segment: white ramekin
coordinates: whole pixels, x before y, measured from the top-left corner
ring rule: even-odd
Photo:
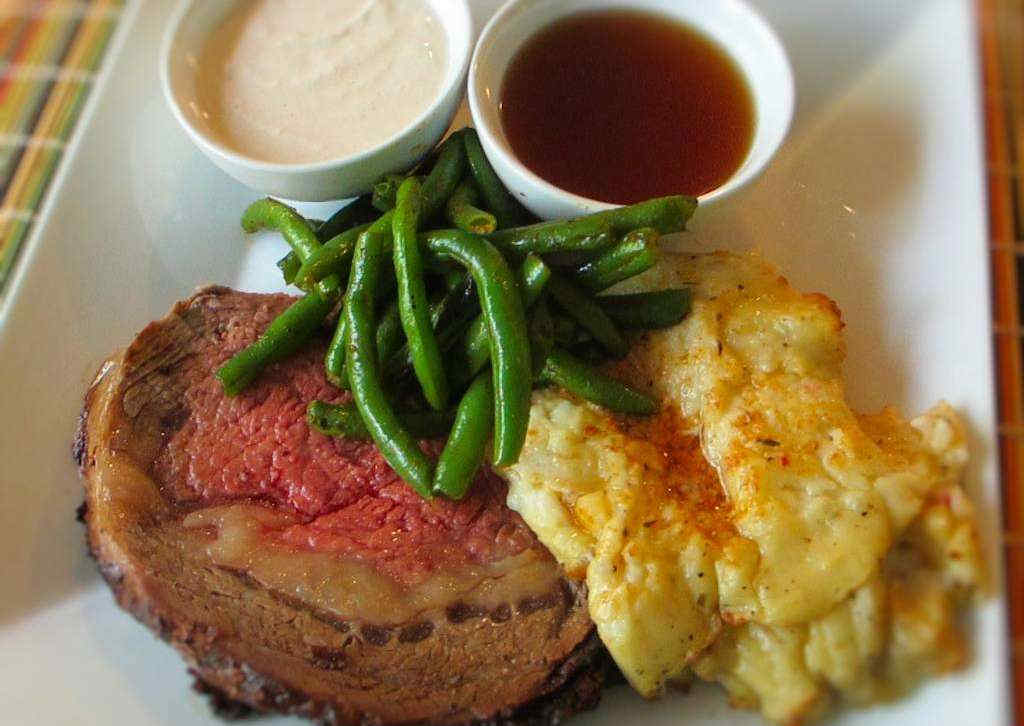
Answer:
[[[561,0],[509,0],[487,24],[478,40],[469,71],[468,96],[471,114],[487,157],[504,183],[531,211],[544,218],[565,218],[612,208],[616,205],[582,197],[561,189],[534,174],[516,158],[502,128],[500,108],[501,88],[506,69],[523,44],[541,29],[570,14],[604,8],[631,9],[653,12],[682,21],[714,39],[734,59],[749,85],[755,110],[755,132],[750,151],[741,166],[724,184],[698,198],[703,205],[728,195],[758,175],[772,157],[787,134],[794,107],[795,96],[792,70],[781,41],[760,14],[740,0]]]
[[[209,35],[223,20],[238,0],[183,0],[174,14],[162,44],[160,56],[160,73],[163,92],[172,113],[193,141],[217,166],[242,183],[262,193],[299,201],[322,201],[348,198],[367,191],[382,174],[409,168],[439,141],[453,118],[460,102],[472,47],[473,28],[467,0],[428,0],[446,34],[448,49],[448,63],[441,89],[432,104],[403,130],[383,143],[353,155],[311,163],[292,164],[272,163],[250,158],[227,148],[210,137],[196,117],[192,101],[195,97],[195,60]]]

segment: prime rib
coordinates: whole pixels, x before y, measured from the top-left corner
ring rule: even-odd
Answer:
[[[252,341],[294,298],[210,287],[175,305],[168,316],[147,326],[128,347],[107,361],[87,394],[74,452],[86,487],[83,514],[90,550],[120,604],[180,651],[201,689],[223,704],[303,715],[329,724],[468,723],[551,723],[596,703],[607,668],[579,585],[568,580],[516,513],[505,507],[505,484],[492,472],[482,472],[465,501],[422,500],[395,476],[371,442],[329,438],[307,427],[304,410],[310,400],[344,401],[348,395],[328,385],[322,373],[323,343],[273,367],[239,397],[226,398],[213,374],[221,363]]]

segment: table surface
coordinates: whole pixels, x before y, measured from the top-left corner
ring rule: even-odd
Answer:
[[[1016,723],[1024,723],[1024,381],[1022,363],[1024,302],[1021,281],[1024,276],[1024,188],[1021,175],[1024,159],[1024,5],[1020,0],[980,0],[978,8],[985,95],[987,181],[988,185],[993,324],[999,411],[999,449],[1004,509],[1004,541],[1011,638],[1012,678]]]
[[[1024,299],[1021,295],[1021,280],[1024,276],[1024,184],[1021,173],[1024,156],[1024,0],[976,0],[985,94],[987,181],[991,263],[993,324],[999,409],[999,446],[1004,505],[1004,543],[1012,646],[1011,651],[1016,723],[1024,724],[1024,376],[1021,369],[1024,356]],[[84,104],[90,94],[110,40],[124,10],[124,0],[6,0],[0,3],[0,299],[35,223]]]

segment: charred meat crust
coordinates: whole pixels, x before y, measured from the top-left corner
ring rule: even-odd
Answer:
[[[603,688],[619,679],[619,674],[596,634],[592,632],[551,675],[538,697],[515,709],[507,709],[487,719],[469,721],[466,726],[555,726],[573,715],[595,708],[599,703]],[[311,718],[324,726],[345,726],[346,722],[337,720],[338,713],[328,705],[318,704],[301,694],[291,692],[284,686],[262,680],[250,684],[250,689],[261,692],[263,707],[232,698],[228,692],[205,679],[203,673],[196,669],[189,669],[194,679],[193,690],[208,697],[211,710],[225,720],[237,720],[269,712],[281,712]],[[215,680],[245,681],[251,675],[241,668],[229,674],[219,673]],[[373,723],[371,719],[360,723]]]
[[[386,719],[371,711],[348,707],[347,703],[321,698],[263,672],[260,668],[228,653],[238,647],[233,642],[222,648],[226,638],[217,626],[179,620],[162,605],[144,592],[149,587],[137,580],[137,573],[99,555],[92,543],[98,538],[89,531],[89,549],[118,604],[178,650],[196,681],[195,689],[211,695],[211,707],[222,717],[237,718],[254,713],[278,713],[306,717],[328,726],[349,726],[406,722]],[[556,724],[575,713],[595,708],[604,685],[613,679],[616,670],[592,628],[589,633],[562,661],[551,665],[548,675],[537,683],[516,705],[502,707],[483,719],[464,713],[439,713],[428,719],[415,718],[412,722],[438,724],[470,724],[482,726],[545,726]],[[322,672],[342,672],[350,665],[344,648],[313,648],[309,665]],[[405,648],[417,647],[398,638],[367,637],[367,627],[350,626],[334,621],[330,627],[377,649],[391,641]],[[578,617],[585,594],[572,588],[575,601],[568,612],[553,613],[552,627],[570,617]],[[484,628],[500,627],[508,621],[496,621],[483,614],[477,616]],[[465,627],[466,620],[432,627]],[[511,619],[538,615],[535,610],[528,615],[513,615]],[[438,678],[437,688],[445,689],[444,678]],[[85,519],[88,527],[89,511],[85,507]]]
[[[595,705],[609,667],[587,616],[585,589],[562,578],[548,594],[527,593],[485,610],[454,597],[445,607],[387,627],[358,620],[349,621],[261,585],[248,575],[197,558],[178,545],[182,525],[164,499],[168,482],[154,481],[118,447],[167,436],[167,423],[158,417],[125,417],[124,390],[154,369],[168,385],[156,391],[172,409],[181,390],[174,362],[192,357],[198,306],[211,318],[199,322],[217,331],[246,323],[247,308],[267,305],[268,296],[250,295],[212,286],[175,305],[168,318],[148,325],[138,338],[161,343],[150,361],[146,345],[133,345],[105,366],[88,393],[72,452],[84,481],[86,496],[78,517],[86,524],[88,547],[119,604],[179,651],[202,689],[236,716],[245,709],[303,715],[333,726],[345,724],[548,724]],[[110,490],[101,472],[119,460],[137,471]],[[178,342],[167,331],[191,315],[187,336]]]

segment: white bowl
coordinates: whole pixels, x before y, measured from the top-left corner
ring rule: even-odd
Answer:
[[[556,187],[526,168],[515,156],[503,130],[499,104],[504,73],[519,50],[537,31],[568,15],[588,10],[625,8],[652,12],[680,20],[716,41],[734,59],[750,87],[755,113],[755,128],[751,147],[743,163],[725,183],[698,198],[702,205],[724,197],[753,179],[768,163],[787,134],[795,101],[793,73],[782,43],[764,19],[742,0],[565,0],[556,3],[549,0],[510,0],[486,25],[478,41],[469,70],[468,97],[472,117],[488,159],[503,182],[531,211],[544,218],[565,218],[612,208],[616,205],[579,196]]]
[[[195,60],[209,35],[223,20],[239,0],[184,0],[173,15],[161,47],[160,74],[163,92],[174,116],[197,146],[219,167],[239,181],[260,192],[299,201],[319,201],[349,198],[367,191],[383,173],[406,170],[419,160],[438,142],[449,125],[460,103],[472,46],[472,24],[467,0],[427,0],[445,31],[448,45],[448,63],[441,89],[432,104],[403,130],[383,143],[353,155],[311,163],[292,164],[272,163],[247,157],[228,148],[211,138],[195,111]]]

